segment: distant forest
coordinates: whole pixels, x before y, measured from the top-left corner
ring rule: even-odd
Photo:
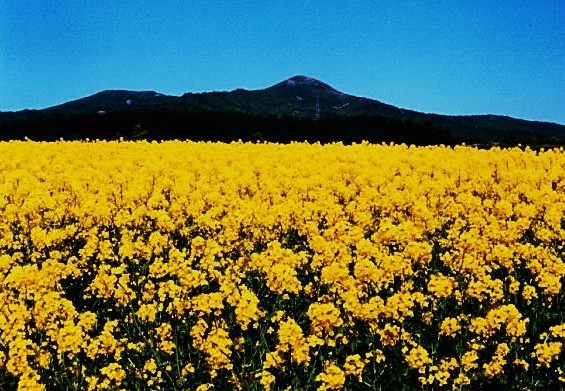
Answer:
[[[372,116],[339,117],[316,119],[267,117],[229,112],[227,113],[206,111],[188,112],[161,110],[147,111],[118,111],[100,114],[63,115],[59,113],[53,113],[33,111],[19,112],[17,119],[0,122],[0,140],[22,139],[26,137],[32,140],[42,141],[98,139],[111,140],[122,138],[128,140],[173,140],[216,141],[227,142],[239,140],[246,141],[260,141],[286,143],[293,141],[319,142],[323,143],[336,142],[351,143],[365,141],[374,143],[389,142],[419,145],[433,145],[438,144],[453,145],[463,142],[478,144],[493,144],[492,138],[476,136],[462,137],[453,137],[449,129],[442,129],[430,119],[419,120]],[[519,138],[507,137],[501,140],[494,140],[497,144],[512,145],[517,143],[542,144],[561,143],[560,139],[538,139],[533,136],[526,140],[522,133]]]

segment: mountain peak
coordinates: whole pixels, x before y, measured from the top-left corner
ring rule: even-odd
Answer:
[[[328,85],[324,83],[323,83],[319,80],[315,79],[312,77],[300,75],[295,75],[297,76],[294,76],[289,79],[285,80],[286,84],[291,85],[300,85],[317,86]]]
[[[329,87],[328,85],[324,83],[319,80],[306,76],[302,75],[297,75],[285,80],[285,84],[292,86],[298,85],[302,86],[323,87]]]
[[[290,90],[297,88],[297,89],[314,91],[319,92],[324,91],[334,93],[339,92],[329,85],[317,79],[308,76],[300,75],[296,75],[279,83],[271,87],[279,89],[282,88],[285,90],[291,89]]]

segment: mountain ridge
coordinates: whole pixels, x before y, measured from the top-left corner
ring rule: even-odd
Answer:
[[[296,75],[263,89],[248,90],[241,88],[229,91],[187,92],[178,96],[165,94],[155,91],[107,90],[40,110],[24,110],[12,112],[0,112],[0,139],[20,139],[25,128],[39,139],[96,137],[113,138],[122,135],[157,139],[173,137],[187,139],[213,138],[222,127],[220,140],[225,141],[243,135],[248,139],[260,132],[261,138],[274,141],[289,141],[302,135],[295,131],[292,137],[283,134],[282,123],[300,127],[305,137],[314,141],[353,141],[364,135],[371,141],[383,141],[417,140],[420,144],[474,142],[472,143],[515,145],[519,143],[565,145],[565,125],[547,122],[526,120],[496,114],[470,115],[446,115],[420,112],[402,108],[374,99],[347,94],[320,80],[305,75]],[[331,135],[314,136],[322,132],[322,126],[326,126]],[[230,135],[228,128],[231,123],[239,130]],[[407,134],[395,137],[394,127]],[[270,137],[270,129],[276,129],[276,136]],[[96,132],[94,125],[107,127]],[[55,128],[58,123],[63,131]],[[193,130],[200,125],[202,130]],[[206,135],[208,129],[214,130]],[[250,128],[243,131],[245,125]]]

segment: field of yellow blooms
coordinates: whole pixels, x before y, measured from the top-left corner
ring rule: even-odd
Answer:
[[[565,386],[565,260],[565,154],[564,150],[478,149],[464,146],[415,148],[402,145],[277,144],[162,142],[12,142],[0,144],[0,390],[397,390],[558,389]]]

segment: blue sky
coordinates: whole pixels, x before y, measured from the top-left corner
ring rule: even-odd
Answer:
[[[420,111],[453,114],[475,114],[492,113],[565,124],[565,1],[560,0],[344,1],[253,1],[37,0],[0,0],[0,107],[1,111],[46,107],[109,89],[153,90],[175,95],[190,91],[232,90],[239,87],[251,89],[263,88],[297,74],[303,74],[323,80],[341,91]]]

